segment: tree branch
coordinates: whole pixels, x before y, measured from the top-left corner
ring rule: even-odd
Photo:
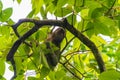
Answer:
[[[65,28],[69,31],[82,42],[89,48],[90,48],[93,53],[94,56],[98,64],[100,71],[101,72],[105,71],[105,66],[102,58],[101,55],[98,50],[95,44],[80,32],[75,28],[74,29],[73,25],[70,25],[66,19],[58,20],[41,20],[43,21],[32,19],[23,19],[19,20],[16,24],[12,26],[14,30],[16,30],[18,26],[25,22],[31,22],[35,24],[36,25],[22,36],[14,43],[7,56],[7,61],[11,61],[13,59],[14,55],[21,43],[25,41],[25,39],[26,39],[34,33],[40,28],[45,25],[58,26]]]
[[[27,32],[22,36],[14,43],[7,56],[7,61],[11,61],[9,60],[13,59],[13,57],[18,48],[23,41],[30,36],[35,32],[37,31],[38,27],[36,24],[34,27]]]
[[[64,22],[65,25],[63,26],[75,36],[89,48],[90,48],[93,53],[94,56],[97,62],[100,69],[100,73],[101,72],[105,71],[106,67],[105,69],[105,65],[101,56],[101,54],[100,54],[98,49],[94,43],[80,32],[71,25],[70,25],[66,19],[65,18]]]
[[[106,15],[108,15],[111,11],[116,2],[116,0],[114,0],[113,4],[112,5],[105,14]]]

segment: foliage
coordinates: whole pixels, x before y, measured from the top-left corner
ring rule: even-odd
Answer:
[[[65,48],[61,56],[60,62],[59,63],[56,67],[54,71],[53,71],[46,67],[43,67],[42,63],[47,66],[47,63],[44,56],[45,48],[44,44],[40,44],[43,43],[47,36],[47,33],[49,33],[51,28],[47,26],[45,26],[38,31],[27,39],[26,41],[30,43],[33,47],[32,48],[23,43],[18,49],[16,53],[14,58],[16,63],[17,71],[17,76],[16,80],[24,79],[24,73],[28,70],[35,70],[37,74],[36,77],[29,77],[29,80],[80,80],[78,79],[85,80],[119,80],[120,78],[120,44],[119,46],[120,42],[119,40],[120,36],[120,0],[31,0],[32,7],[32,11],[30,12],[26,18],[30,18],[43,20],[44,19],[48,19],[47,15],[49,13],[53,15],[58,19],[61,19],[66,17],[70,24],[74,26],[75,28],[81,32],[87,37],[94,42],[101,53],[102,56],[106,66],[106,71],[102,73],[99,72],[98,66],[94,57],[90,49],[76,38],[75,36],[68,31],[66,31],[66,37],[61,44],[61,51]],[[11,18],[12,12],[12,8],[9,8],[3,9],[3,5],[1,1],[0,2],[0,23],[1,21],[0,30],[0,79],[4,80],[5,78],[3,77],[5,70],[6,55],[12,46],[14,42],[18,39],[16,35],[13,32],[13,30],[10,25],[13,25],[14,23]],[[26,32],[32,28],[33,24],[31,23],[24,23],[18,28],[18,32],[22,35]],[[110,41],[106,40],[105,41],[105,36],[110,37]],[[22,0],[18,0],[16,1],[20,4]],[[39,13],[42,17],[37,16]],[[41,51],[43,47],[44,51]],[[10,65],[10,69],[13,70],[11,67]]]

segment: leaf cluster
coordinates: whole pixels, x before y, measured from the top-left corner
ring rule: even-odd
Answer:
[[[75,36],[67,30],[66,31],[66,37],[61,44],[61,50],[62,54],[59,63],[56,67],[54,71],[52,71],[46,67],[43,67],[43,65],[48,66],[46,61],[45,59],[44,52],[50,52],[45,50],[45,44],[41,45],[39,44],[43,43],[51,29],[49,26],[45,26],[41,28],[35,33],[25,40],[28,43],[34,47],[27,46],[25,42],[22,43],[18,49],[14,57],[14,58],[16,65],[17,77],[15,80],[25,79],[23,74],[28,70],[35,70],[37,75],[35,76],[37,77],[30,77],[27,79],[32,80],[69,80],[67,79],[74,80],[93,80],[97,79],[102,80],[119,80],[120,70],[119,72],[120,66],[120,40],[119,42],[120,36],[120,0],[31,0],[32,7],[32,11],[25,17],[27,18],[40,19],[40,20],[49,19],[48,14],[54,15],[53,16],[57,19],[66,18],[69,23],[70,24],[74,26],[74,28],[81,32],[84,35],[96,45],[103,58],[106,67],[106,71],[102,73],[100,73],[97,62],[92,53],[91,49],[82,42]],[[13,11],[11,7],[9,8],[3,9],[3,5],[1,0],[0,3],[0,79],[4,80],[5,78],[3,76],[5,72],[5,67],[6,57],[8,52],[13,44],[18,38],[14,33],[13,29],[11,27],[14,23],[12,19],[10,18],[13,13],[12,14]],[[30,23],[24,23],[19,26],[18,31],[20,33],[19,37],[25,33],[31,29],[34,24]],[[17,0],[17,1],[20,5],[22,0]],[[10,70],[13,71],[11,64],[10,66]],[[40,18],[38,15],[39,13],[41,16]],[[42,48],[42,52],[40,48]],[[53,48],[57,49],[56,47]]]

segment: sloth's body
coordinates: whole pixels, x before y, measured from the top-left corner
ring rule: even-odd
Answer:
[[[65,36],[65,30],[62,28],[57,28],[55,31],[48,35],[48,36],[45,42],[47,49],[51,49],[51,51],[49,53],[45,54],[48,64],[50,68],[54,69],[54,68],[57,64],[60,58],[60,45]],[[52,49],[53,48],[50,43],[53,43],[51,44],[55,45],[55,47],[59,48],[56,50]]]

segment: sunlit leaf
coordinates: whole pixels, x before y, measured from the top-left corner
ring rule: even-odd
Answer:
[[[97,1],[87,0],[86,3],[86,7],[87,5],[89,9],[90,8],[92,10],[96,8],[97,8],[101,7],[101,3],[100,5]]]
[[[0,58],[0,75],[3,75],[5,71],[5,64],[4,60],[1,60]]]
[[[55,15],[59,17],[63,17],[70,13],[71,13],[72,9],[72,6],[71,8],[65,7],[67,8],[58,8],[55,13]]]
[[[35,9],[33,9],[27,16],[27,18],[32,18],[35,12]]]
[[[54,0],[44,0],[44,3],[47,4],[51,2],[52,1]]]
[[[11,19],[10,19],[6,22],[10,25],[13,25],[15,22]]]
[[[119,5],[120,4],[120,0],[118,0]]]
[[[75,38],[73,42],[74,47],[73,45],[74,50],[75,49],[78,49],[80,47],[80,43],[79,39]],[[76,43],[77,43],[77,44],[76,45]]]
[[[40,52],[40,58],[41,62],[43,65],[44,66],[49,69],[50,69],[50,66],[49,66],[46,58],[43,52]]]
[[[113,19],[106,17],[102,16],[98,18],[102,23],[107,25],[108,26],[115,26],[115,24],[114,20],[111,20]]]
[[[17,0],[17,1],[20,5],[21,1],[21,0]]]
[[[48,75],[51,80],[56,80],[55,77],[55,73],[52,71],[50,71],[49,75]]]
[[[81,10],[81,16],[84,18],[88,17],[89,9],[85,9]]]
[[[0,17],[0,21],[2,21],[3,22],[8,20],[12,14],[12,8],[6,8],[8,9],[4,9],[0,14],[1,14]]]
[[[65,77],[64,76],[62,80],[72,80],[70,77],[66,76]]]
[[[15,58],[16,67],[17,75],[18,75],[22,67],[22,59],[20,55],[19,54],[15,54],[14,60]]]
[[[120,72],[118,72],[115,70],[109,70],[104,72],[99,76],[99,79],[102,80],[119,80],[120,78]]]
[[[1,1],[0,2],[0,13],[2,11],[3,5]]]
[[[57,8],[60,8],[65,5],[68,0],[58,0],[57,4]]]
[[[83,44],[83,42],[78,39],[77,36],[75,36],[67,30],[69,26],[67,26],[66,31],[66,37],[62,42],[60,46],[60,47],[62,51],[64,47],[65,48],[63,52],[61,53],[59,62],[55,68],[51,70],[51,67],[46,59],[46,55],[55,50],[58,50],[58,47],[50,43],[51,48],[53,49],[46,49],[46,44],[44,44],[48,35],[50,34],[48,34],[53,27],[54,26],[44,25],[41,28],[28,38],[25,41],[29,43],[32,47],[27,45],[23,42],[19,47],[16,52],[14,57],[16,65],[15,64],[17,71],[17,76],[15,80],[23,80],[23,79],[28,76],[24,76],[25,71],[28,70],[35,70],[37,74],[36,77],[30,77],[27,79],[32,80],[80,80],[75,76],[78,76],[85,80],[98,80],[98,78],[101,80],[119,80],[120,78],[120,71],[119,73],[120,65],[120,12],[120,0],[31,0],[32,9],[31,12],[28,12],[27,18],[33,18],[37,20],[46,20],[52,17],[47,14],[53,15],[54,19],[52,20],[59,20],[65,18],[66,18],[69,23],[82,34],[87,37],[87,39],[91,40],[93,44],[94,44],[101,54],[102,58],[105,63],[106,71],[102,73],[99,73],[99,68],[96,60],[92,52],[92,50],[85,45],[93,46],[93,50],[94,49],[94,45],[90,44],[88,40],[84,41],[88,43],[89,44]],[[9,51],[12,47],[13,46],[15,41],[19,40],[20,39],[16,36],[11,27],[15,24],[13,20],[12,19],[14,16],[12,12],[12,8],[8,7],[9,8],[3,8],[3,5],[1,0],[0,3],[0,59],[0,80],[4,80],[4,77],[3,77],[5,69],[5,59]],[[35,23],[30,23],[26,22],[22,24],[17,28],[19,35],[22,36],[32,28],[33,28],[34,24]],[[20,5],[25,2],[24,1],[21,3],[22,0],[16,0],[19,5],[20,3]],[[9,69],[13,71],[13,67],[11,65]],[[53,60],[56,61],[56,57],[54,58],[53,56]],[[66,24],[61,27],[66,27]],[[85,40],[83,36],[83,39],[81,36],[81,39]],[[116,70],[111,70],[111,69],[115,69]],[[77,34],[79,33],[74,32]]]
[[[72,6],[76,3],[75,2],[74,0],[68,0],[68,4]]]
[[[35,9],[35,14],[37,14],[40,10],[44,2],[43,0],[32,0],[32,5],[33,3],[32,8]]]
[[[96,21],[95,20],[94,25],[95,33],[98,34],[100,33],[104,35],[111,35],[110,30],[110,29],[106,24]]]
[[[56,79],[59,80],[64,76],[65,76],[66,73],[62,70],[58,71],[55,73],[55,75]]]

